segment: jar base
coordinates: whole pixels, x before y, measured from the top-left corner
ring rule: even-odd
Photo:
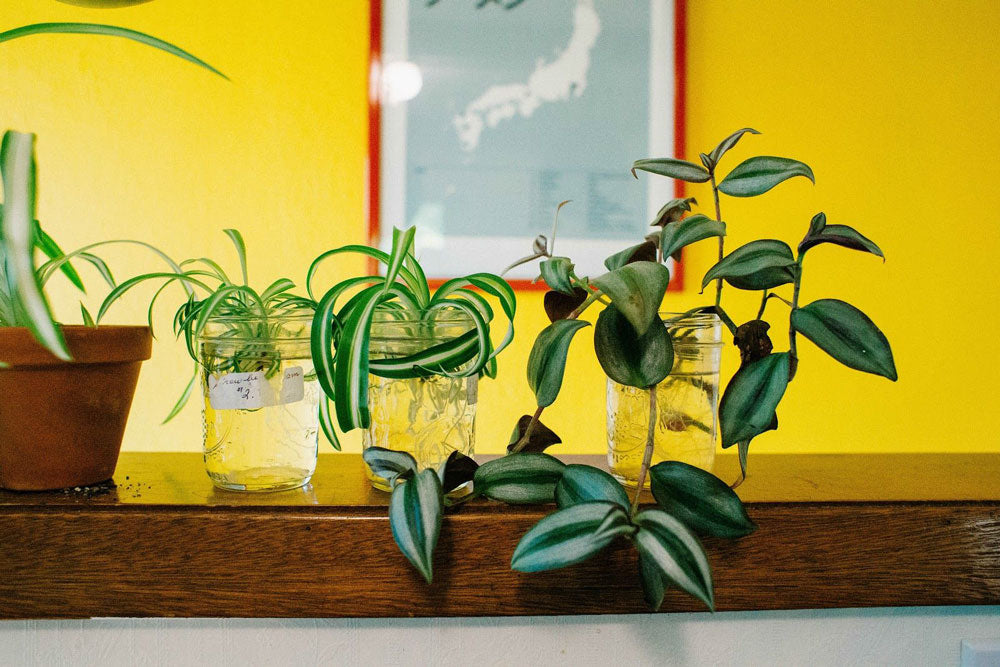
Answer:
[[[313,473],[301,475],[288,475],[288,471],[284,469],[276,471],[272,469],[257,469],[234,473],[230,475],[221,475],[208,472],[209,477],[215,487],[229,491],[256,493],[267,493],[291,490],[302,487],[310,482]]]

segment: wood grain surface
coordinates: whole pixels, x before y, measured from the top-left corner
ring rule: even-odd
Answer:
[[[0,618],[41,618],[112,616],[373,617],[645,613],[633,550],[623,541],[592,561],[560,571],[528,575],[509,570],[510,557],[520,536],[550,508],[513,508],[486,501],[471,502],[446,516],[437,552],[434,584],[426,586],[395,548],[387,521],[387,495],[370,489],[358,455],[323,455],[311,488],[262,496],[213,490],[197,454],[124,454],[115,477],[117,489],[89,498],[86,493],[0,493]],[[1000,604],[1000,455],[937,455],[795,456],[763,455],[752,458],[751,478],[740,490],[759,529],[741,541],[704,540],[714,573],[717,610],[748,610],[851,607]],[[698,603],[677,592],[668,592],[662,611],[698,611]],[[724,478],[735,462],[724,456],[717,469]]]

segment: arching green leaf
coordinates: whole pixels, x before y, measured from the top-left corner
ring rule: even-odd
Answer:
[[[634,262],[641,261],[653,262],[657,261],[657,244],[649,240],[643,242],[627,248],[606,258],[603,263],[609,271],[613,271],[626,265]]]
[[[748,440],[769,429],[774,419],[775,410],[783,395],[788,384],[790,360],[788,353],[775,353],[751,363],[737,371],[727,386],[720,402],[719,413],[721,425],[721,444],[725,448],[744,440]]]
[[[635,171],[639,170],[692,183],[702,183],[709,180],[710,174],[705,168],[692,162],[671,158],[641,159],[634,162],[631,169],[633,176],[637,177]]]
[[[631,533],[635,529],[629,524],[626,512],[617,504],[596,501],[577,504],[558,511],[543,518],[528,531],[519,542],[512,557],[511,568],[523,572],[537,572],[561,568],[585,561],[603,549],[617,537]]]
[[[727,484],[711,473],[681,461],[664,461],[651,467],[649,472],[652,492],[660,507],[669,514],[678,519],[695,532],[706,535],[731,539],[747,535],[757,528],[749,518],[741,500]]]
[[[511,504],[530,504],[549,503],[554,501],[555,488],[562,475],[566,465],[554,457],[543,453],[517,453],[504,456],[487,462],[478,467],[474,475],[474,487],[477,494],[496,500]]]
[[[702,289],[718,278],[724,278],[736,288],[756,290],[768,289],[795,281],[796,262],[791,249],[787,244],[779,240],[765,239],[751,242],[735,250],[711,267],[702,280]]]
[[[701,240],[713,237],[722,237],[726,235],[726,226],[724,222],[713,220],[702,214],[696,214],[675,222],[671,222],[665,225],[660,235],[660,250],[663,257],[670,256],[683,247]]]
[[[574,288],[572,284],[571,276],[574,266],[573,262],[567,257],[553,257],[539,262],[539,268],[543,279],[550,289],[555,290],[568,295],[572,295]]]
[[[702,546],[695,536],[678,520],[659,509],[648,509],[638,514],[634,520],[640,528],[633,538],[641,558],[646,560],[646,567],[655,567],[664,583],[672,584],[705,603],[710,609],[714,608],[713,586],[710,567]],[[647,600],[662,599],[662,594],[658,596],[647,588]],[[643,575],[644,585],[651,573]]]
[[[434,470],[425,469],[414,477],[394,487],[391,496],[389,511],[389,516],[393,537],[400,550],[420,573],[429,584],[433,577],[433,554],[439,537],[444,501],[440,480]]]
[[[713,167],[718,164],[721,157],[729,150],[734,147],[744,134],[760,134],[760,132],[754,129],[748,127],[736,131],[721,141],[711,152],[708,157]]]
[[[558,506],[562,508],[590,501],[605,501],[615,503],[627,511],[630,505],[629,498],[621,484],[612,476],[603,470],[588,465],[574,464],[569,464],[565,468],[561,477],[555,489],[555,499]]]

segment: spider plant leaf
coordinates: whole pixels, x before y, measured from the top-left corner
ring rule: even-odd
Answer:
[[[80,259],[90,264],[94,267],[105,282],[112,289],[116,286],[116,282],[112,273],[106,262],[98,256],[87,252],[78,255]]]
[[[0,170],[2,177],[4,200],[3,216],[0,222],[0,249],[5,265],[6,278],[16,313],[20,314],[20,323],[27,327],[38,341],[58,358],[69,361],[71,357],[61,331],[55,323],[35,269],[33,252],[35,244],[34,226],[36,193],[36,168],[34,154],[35,135],[11,131],[4,134],[0,150]]]
[[[186,271],[165,253],[149,243],[127,239],[116,239],[89,244],[55,259],[50,260],[37,269],[43,283],[49,279],[52,273],[59,269],[64,264],[77,257],[86,258],[94,248],[117,244],[136,245],[148,249],[162,259],[174,274],[209,275],[202,272],[192,271]],[[181,285],[189,297],[194,297],[194,292],[191,286],[182,280]],[[208,287],[204,285],[205,290],[210,291]],[[100,272],[100,267],[95,265]]]
[[[437,368],[450,371],[470,362],[480,354],[479,346],[480,340],[478,331],[473,329],[455,338],[427,348],[419,352],[401,357],[369,360],[369,374],[381,377],[399,379],[426,377],[433,374]]]
[[[33,220],[33,226],[35,237],[35,247],[42,251],[49,259],[53,259],[63,256],[63,251],[54,239],[43,230],[37,220]],[[84,285],[78,273],[71,263],[68,262],[60,267],[61,271],[72,284],[82,292],[86,292]],[[2,205],[0,205],[0,216],[2,216]]]
[[[515,453],[491,460],[479,466],[474,476],[474,487],[477,494],[509,504],[536,504],[553,502],[555,487],[562,475],[565,465],[558,459],[545,453]]]
[[[118,37],[132,40],[163,51],[204,68],[228,80],[224,74],[199,58],[180,48],[150,35],[133,30],[109,25],[89,23],[50,22],[32,24],[5,31],[0,33],[0,42],[3,42],[31,35],[60,33],[65,34],[92,34]]]
[[[608,473],[592,466],[577,464],[568,464],[564,470],[562,476],[555,489],[555,499],[558,506],[563,508],[589,501],[605,501],[615,503],[627,511],[630,505],[629,498],[621,484]]]
[[[741,289],[756,290],[767,289],[794,282],[796,273],[796,261],[789,246],[781,240],[763,239],[750,242],[731,252],[709,269],[702,281],[702,290],[715,279],[722,278],[735,287]]]
[[[768,156],[760,156],[747,159],[735,167],[718,185],[718,190],[730,196],[741,197],[749,197],[763,194],[782,182],[796,176],[803,176],[815,183],[813,172],[806,164],[793,159]]]
[[[208,292],[212,291],[208,285],[193,277],[190,272],[179,273],[165,272],[153,272],[133,277],[117,285],[102,302],[97,315],[97,321],[100,322],[112,304],[128,291],[134,287],[146,281],[157,279],[172,279],[183,283],[197,286]]]
[[[540,332],[534,343],[529,356],[527,368],[528,383],[535,395],[538,407],[546,407],[554,402],[560,390],[564,375],[569,346],[575,334],[583,328],[590,326],[589,322],[574,319],[572,320],[558,320],[553,322]]]
[[[378,284],[367,288],[359,294],[359,305],[341,321],[342,328],[337,350],[336,362],[334,372],[334,392],[327,394],[333,397],[340,430],[347,433],[355,428],[367,428],[370,424],[368,401],[369,347],[371,321],[378,303],[383,297],[383,285]]]
[[[751,521],[741,500],[727,484],[711,473],[681,461],[664,461],[651,467],[649,471],[653,495],[662,510],[676,518],[697,533],[717,537],[732,539],[747,535],[756,530],[756,525]]]
[[[646,171],[646,172],[692,183],[700,183],[707,182],[710,178],[709,171],[702,166],[683,160],[672,158],[650,158],[635,161],[631,169],[633,176],[637,177],[636,170]]]
[[[537,523],[522,537],[514,551],[511,563],[512,569],[523,572],[539,572],[570,566],[587,560],[605,548],[616,538],[634,531],[634,527],[630,525],[626,512],[618,504],[601,501],[592,501],[565,507],[545,517]]]
[[[393,233],[392,248],[390,254],[390,260],[387,266],[386,273],[386,279],[383,291],[387,291],[388,287],[395,282],[398,275],[407,257],[410,253],[413,246],[413,241],[416,229],[415,227],[409,227],[405,231],[397,228],[393,228]]]
[[[838,299],[821,299],[794,310],[791,315],[791,325],[799,332],[839,362],[853,369],[882,376],[896,382],[898,377],[890,345],[885,335],[868,316],[854,306]]]
[[[640,336],[646,332],[655,319],[665,294],[670,278],[669,270],[663,265],[657,262],[639,261],[624,266],[594,279],[593,284],[609,297],[614,305],[628,320]]]
[[[739,140],[747,133],[757,135],[762,133],[754,129],[747,127],[736,131],[724,139],[712,150],[708,156],[709,161],[712,165],[712,169],[716,166],[723,155],[736,145]]]
[[[389,511],[390,523],[394,539],[400,550],[427,582],[431,583],[433,576],[433,556],[440,532],[444,501],[441,483],[436,472],[430,469],[425,469],[415,476],[394,487],[391,496]]]
[[[294,282],[287,278],[280,278],[267,287],[260,295],[262,301],[267,302],[295,287]]]
[[[786,352],[772,354],[753,362],[738,370],[728,384],[720,401],[719,412],[721,427],[721,443],[724,449],[742,441],[750,439],[770,429],[775,415],[776,408],[786,390],[789,378],[790,355]]]
[[[375,259],[379,262],[388,266],[391,257],[382,250],[360,245],[347,245],[338,248],[326,251],[315,258],[307,271],[306,287],[307,293],[311,298],[316,299],[313,286],[314,277],[320,266],[326,259],[344,253],[356,253]],[[421,293],[421,283],[408,268],[404,266],[399,269],[399,276],[415,295]],[[381,282],[384,278],[377,276],[360,279],[372,282]],[[422,289],[427,290],[426,281],[424,281]],[[423,306],[427,302],[420,302]]]
[[[82,302],[81,301],[80,305],[82,321],[84,326],[91,327],[97,327],[91,315]]]
[[[726,226],[724,222],[713,220],[702,214],[696,214],[675,222],[666,223],[660,236],[660,249],[663,257],[668,257],[687,245],[712,237],[724,237],[726,233]]]
[[[319,422],[322,430],[327,440],[336,451],[341,451],[341,445],[335,428],[330,410],[330,399],[325,393],[320,397],[319,404]]]
[[[236,296],[245,295],[255,301],[258,307],[257,316],[263,316],[266,309],[255,291],[245,285],[231,285],[221,287],[202,302],[197,322],[192,334],[196,339],[203,331],[209,322],[223,304],[228,300]]]
[[[469,368],[452,373],[450,369],[444,367],[422,366],[425,370],[429,370],[437,374],[453,377],[462,377],[476,375],[482,370],[490,359],[489,355],[491,350],[488,325],[477,309],[471,302],[458,298],[452,298],[436,305],[441,308],[445,303],[449,307],[459,309],[469,316],[475,326],[476,340],[476,357]]]
[[[245,242],[240,232],[235,229],[225,229],[224,232],[231,240],[236,250],[238,257],[243,281],[243,285],[248,285],[247,254]]]
[[[187,403],[198,379],[200,370],[199,364],[196,362],[193,369],[192,374],[181,394],[161,424],[166,424],[178,415]]]
[[[516,297],[514,291],[506,280],[494,274],[486,273],[478,273],[447,281],[439,287],[430,301],[431,305],[445,298],[456,290],[469,284],[497,298],[500,303],[508,322],[507,330],[501,342],[491,352],[489,356],[492,360],[511,343],[514,335],[513,321],[516,313]]]
[[[674,361],[673,343],[669,332],[657,315],[653,325],[641,336],[637,334],[633,326],[618,310],[613,304],[601,311],[595,326],[594,341],[596,355],[601,366],[607,376],[619,384],[645,389],[657,384],[666,378],[672,370]]]
[[[659,509],[647,509],[636,516],[635,521],[639,528],[633,539],[641,557],[647,561],[647,566],[655,567],[664,583],[672,584],[705,603],[710,609],[714,609],[713,588],[711,571],[704,549],[698,540],[680,521]]]
[[[222,283],[227,284],[232,283],[224,269],[215,261],[206,257],[202,257],[200,258],[188,259],[179,263],[181,267],[189,266],[197,263],[203,264],[211,270]]]
[[[412,275],[412,279],[407,280],[405,273],[403,279],[414,293],[420,305],[425,307],[430,302],[431,296],[429,287],[426,276],[422,268],[412,251],[407,254],[404,265]]]
[[[543,279],[549,288],[563,293],[569,295],[573,294],[572,274],[574,267],[573,262],[567,257],[552,257],[539,263],[539,268]]]

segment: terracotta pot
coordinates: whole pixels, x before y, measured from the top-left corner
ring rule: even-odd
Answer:
[[[38,343],[25,327],[0,327],[0,359],[9,367],[0,369],[0,487],[18,490],[44,490],[95,484],[109,479],[114,472],[141,364],[151,353],[151,333],[149,327],[129,326],[63,326],[62,330],[74,362],[65,362],[55,357]]]

